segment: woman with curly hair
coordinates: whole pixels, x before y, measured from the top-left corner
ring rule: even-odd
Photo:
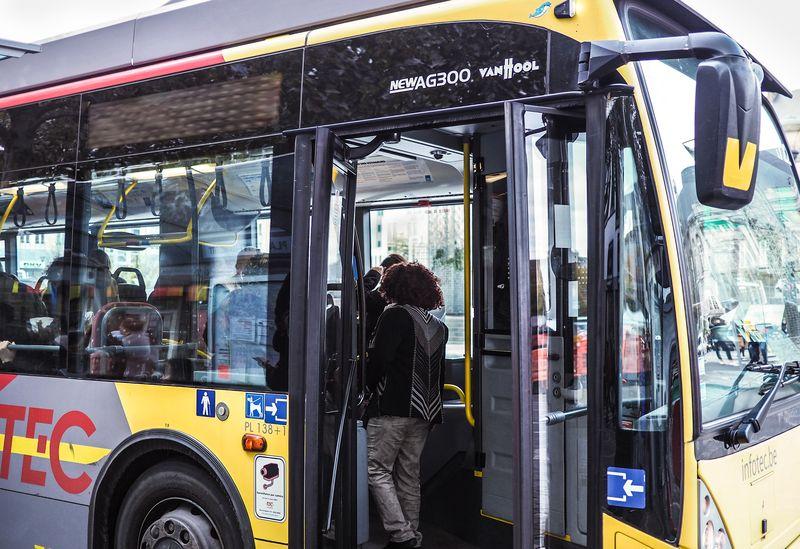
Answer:
[[[420,506],[420,458],[429,432],[433,425],[442,421],[442,394],[444,379],[445,348],[448,337],[447,326],[428,312],[443,305],[443,297],[436,276],[423,265],[415,262],[394,264],[386,270],[381,281],[380,290],[389,304],[379,318],[370,347],[370,366],[368,384],[378,398],[379,415],[368,422],[368,464],[369,484],[385,529],[391,535],[388,547],[421,547],[422,534],[418,531]]]

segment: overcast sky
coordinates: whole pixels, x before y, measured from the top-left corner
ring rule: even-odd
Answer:
[[[791,90],[800,89],[800,63],[797,59],[800,48],[800,0],[770,0],[761,2],[750,0],[684,0],[691,6],[713,21],[741,43]],[[139,12],[148,11],[165,3],[165,0],[0,0],[0,37],[23,41],[36,41],[114,20],[129,18]]]

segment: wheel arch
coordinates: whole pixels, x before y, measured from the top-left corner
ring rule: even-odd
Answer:
[[[169,458],[179,458],[199,466],[220,484],[234,511],[241,528],[243,547],[250,549],[254,548],[254,539],[250,519],[240,494],[231,476],[216,456],[199,441],[183,433],[165,429],[152,429],[139,432],[125,439],[108,457],[96,479],[90,500],[88,534],[88,548],[95,549],[110,547],[117,512],[127,490],[144,471],[154,464]]]

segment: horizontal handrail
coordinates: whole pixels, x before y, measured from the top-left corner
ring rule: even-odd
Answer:
[[[545,414],[544,419],[545,423],[549,426],[559,424],[571,419],[585,416],[588,412],[588,407],[580,407],[566,412],[562,411],[556,411]]]
[[[50,352],[58,352],[63,348],[58,345],[47,345],[25,344],[9,344],[7,348],[13,351],[27,351]]]

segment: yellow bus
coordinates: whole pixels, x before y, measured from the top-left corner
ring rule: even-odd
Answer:
[[[387,540],[370,504],[366,470],[365,410],[374,399],[365,384],[369,363],[364,274],[391,252],[428,265],[439,277],[446,307],[434,312],[449,326],[443,424],[432,430],[422,460],[422,529],[425,547],[800,548],[800,399],[800,259],[800,194],[797,170],[766,94],[789,92],[741,46],[685,5],[673,0],[453,0],[434,2],[377,0],[370,9],[319,2],[188,2],[43,45],[40,52],[0,61],[0,547],[381,548]]]

